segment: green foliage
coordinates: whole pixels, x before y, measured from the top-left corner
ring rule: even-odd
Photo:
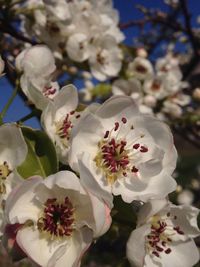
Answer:
[[[92,89],[92,93],[91,91],[93,97],[105,98],[109,96],[111,93],[111,86],[110,84],[106,84],[102,83],[97,85]]]
[[[29,177],[34,175],[38,175],[44,177],[44,178],[49,175],[57,172],[58,170],[58,161],[54,145],[47,135],[43,132],[38,130],[33,130],[32,128],[26,127],[22,127],[22,131],[26,142],[28,147],[28,153],[26,158],[22,165],[18,167],[18,171],[21,176],[25,179]]]

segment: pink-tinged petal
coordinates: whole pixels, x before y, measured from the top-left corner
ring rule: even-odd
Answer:
[[[5,213],[8,219],[9,223],[13,224],[18,223],[22,224],[29,220],[36,222],[41,211],[40,208],[35,201],[35,195],[34,188],[41,182],[42,178],[37,176],[30,178],[26,180],[13,190],[8,197],[6,202]]]
[[[133,231],[132,232],[127,243],[127,247],[126,252],[127,257],[132,267],[143,267],[144,265],[144,259],[146,254],[145,243],[145,237],[150,231],[150,225],[143,225],[143,226],[138,228]]]
[[[18,166],[25,160],[27,152],[27,146],[26,144],[20,128],[15,124],[5,124],[0,127],[0,164],[1,164],[5,161],[7,162],[10,169],[12,170],[17,166]]]
[[[102,200],[91,194],[90,195],[91,201],[92,203],[94,220],[93,231],[94,238],[96,238],[102,235],[106,232],[108,231],[112,222],[112,218],[110,215],[111,210],[106,203]]]
[[[23,251],[27,256],[29,258],[39,265],[43,267],[47,267],[49,259],[55,254],[53,253],[58,253],[58,250],[62,250],[62,255],[65,251],[67,246],[66,242],[61,241],[57,242],[54,242],[47,238],[46,239],[46,235],[42,236],[42,235],[38,230],[33,228],[34,227],[24,227],[18,231],[16,239],[18,244]],[[65,247],[65,249],[62,248]]]
[[[82,228],[80,232],[74,232],[69,244],[68,243],[67,248],[65,254],[55,262],[53,255],[49,262],[47,267],[64,267],[62,266],[69,267],[76,267],[80,266],[80,264],[82,257],[89,247],[92,241],[92,232],[90,229],[86,228]]]
[[[101,199],[103,199],[109,207],[111,209],[113,206],[113,198],[110,185],[105,185],[105,181],[102,180],[102,175],[98,172],[95,171],[95,163],[91,160],[90,155],[89,153],[83,153],[79,160],[80,178],[81,182],[86,189],[93,194]]]

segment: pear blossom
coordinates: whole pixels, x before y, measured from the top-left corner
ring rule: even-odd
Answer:
[[[16,241],[18,245],[27,256],[31,260],[38,265],[43,267],[52,266],[57,267],[70,266],[80,266],[80,262],[83,255],[90,245],[94,238],[98,237],[105,233],[109,228],[111,223],[110,211],[106,204],[94,196],[89,193],[81,186],[80,181],[74,173],[67,171],[62,171],[48,177],[44,180],[38,176],[31,177],[23,182],[9,197],[6,204],[7,225],[12,226],[19,225],[16,235]]]
[[[102,81],[106,80],[109,77],[117,76],[121,68],[122,62],[122,55],[121,51],[118,47],[116,42],[114,38],[110,36],[106,36],[103,38],[98,40],[91,49],[92,49],[90,59],[89,57],[89,62],[91,70],[92,75],[99,80]]]
[[[133,77],[137,79],[142,80],[150,79],[154,74],[153,66],[149,60],[142,57],[137,57],[133,60],[134,61],[129,63],[127,71],[127,75],[130,77]]]
[[[55,144],[58,155],[61,162],[66,163],[67,161],[67,157],[69,148],[69,144],[70,134],[72,129],[79,119],[81,115],[76,110],[78,106],[78,96],[77,89],[73,85],[69,85],[62,88],[60,92],[56,95],[53,102],[49,102],[47,106],[43,111],[41,118],[41,122],[44,129]]]
[[[121,63],[122,59],[121,55],[121,51],[118,46],[119,43],[124,40],[124,35],[120,30],[118,26],[119,22],[119,14],[113,7],[112,1],[90,1],[86,0],[68,1],[63,0],[53,1],[46,0],[42,1],[38,1],[38,5],[35,1],[29,1],[23,5],[33,14],[33,19],[29,21],[28,17],[24,17],[25,32],[32,37],[33,35],[42,42],[47,44],[54,53],[62,60],[65,55],[65,51],[69,58],[77,62],[82,62],[88,60],[92,72],[95,78],[102,80],[117,75],[121,68]],[[113,39],[112,41],[108,41],[108,39]]]
[[[173,144],[173,139],[170,131],[167,126],[162,123],[151,116],[141,114],[132,98],[125,96],[117,96],[109,99],[92,113],[88,114],[80,120],[78,125],[73,129],[71,137],[71,147],[69,153],[69,163],[72,169],[80,173],[82,183],[94,193],[103,197],[109,203],[111,194],[117,195],[121,195],[125,202],[130,202],[134,200],[146,201],[151,198],[162,197],[173,191],[176,186],[176,182],[171,176],[176,164],[177,155],[176,150]]]
[[[22,180],[17,172],[16,168],[24,161],[27,153],[27,147],[21,131],[16,124],[5,124],[0,127],[0,148],[1,146],[0,155],[0,209],[1,217],[3,217],[4,203],[10,193],[15,186]],[[0,230],[2,227],[2,221],[0,218]],[[1,234],[1,229],[0,232]]]
[[[142,97],[142,87],[140,81],[134,78],[132,78],[128,80],[119,79],[115,81],[114,82],[112,85],[112,91],[113,95],[125,95],[130,96],[137,101],[138,100]]]
[[[42,109],[46,106],[50,99],[51,99],[57,94],[59,90],[59,86],[57,82],[52,82],[52,74],[55,70],[56,66],[55,65],[55,61],[53,55],[50,50],[46,46],[42,45],[37,45],[27,49],[23,51],[17,56],[16,61],[16,66],[18,70],[23,72],[22,77],[21,75],[20,83],[22,90],[27,97],[38,109]]]
[[[162,78],[160,77],[152,77],[152,79],[145,80],[143,88],[144,88],[144,92],[148,94],[149,95],[153,96],[157,99],[162,99],[168,95]]]
[[[184,190],[183,190],[178,194],[177,201],[180,204],[191,205],[193,203],[194,199],[194,195],[192,191],[187,189],[186,189]]]
[[[141,207],[138,216],[138,221],[136,229],[131,234],[127,243],[127,257],[132,266],[137,267],[157,266],[168,267],[172,266],[175,267],[190,267],[195,265],[200,259],[199,252],[193,239],[194,238],[200,235],[200,232],[197,225],[197,218],[199,211],[198,209],[191,206],[185,205],[177,206],[164,199],[160,200],[153,200]]]
[[[200,100],[200,88],[195,88],[195,89],[193,93],[193,97],[198,101]]]

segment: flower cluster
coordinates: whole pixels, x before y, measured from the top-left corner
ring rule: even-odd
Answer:
[[[77,0],[69,1],[61,0],[57,1],[53,0],[49,1],[44,0],[36,1],[27,1],[24,6],[32,16],[30,20],[24,17],[24,26],[28,35],[35,36],[38,40],[48,44],[52,51],[55,52],[58,57],[61,58],[67,53],[68,57],[75,62],[83,62],[88,60],[92,75],[99,80],[104,80],[108,77],[112,77],[117,75],[121,68],[122,54],[117,45],[124,39],[124,34],[118,29],[119,17],[118,12],[112,7],[112,1],[99,1]]]
[[[165,56],[165,57],[157,59],[154,70],[153,66],[149,60],[141,56],[136,57],[132,62],[130,62],[127,68],[127,80],[121,79],[115,80],[112,86],[112,91],[113,95],[129,95],[139,103],[141,112],[145,113],[150,114],[154,112],[160,117],[162,113],[162,117],[166,114],[172,117],[180,117],[183,112],[183,108],[189,104],[191,100],[190,96],[184,93],[183,90],[189,86],[186,82],[182,81],[182,74],[179,65],[179,60],[170,53]]]
[[[33,152],[32,142],[38,142],[32,136],[26,135],[26,131],[15,124],[5,124],[0,127],[0,143],[1,147],[0,160],[0,172],[1,232],[3,242],[7,248],[24,257],[28,257],[31,262],[43,267],[49,267],[80,266],[82,257],[93,241],[108,231],[112,223],[111,211],[115,206],[114,198],[120,196],[126,206],[140,203],[136,228],[132,232],[127,243],[127,257],[131,265],[139,267],[152,266],[180,266],[190,267],[199,261],[199,253],[193,239],[200,235],[197,223],[197,217],[199,210],[188,205],[175,206],[168,199],[168,195],[176,189],[176,182],[172,175],[176,167],[177,154],[170,128],[152,115],[141,112],[141,106],[137,104],[137,90],[142,87],[153,97],[158,100],[163,99],[170,96],[170,89],[174,93],[180,90],[181,78],[176,73],[180,73],[176,60],[168,62],[168,58],[157,60],[157,74],[165,89],[154,92],[152,82],[155,78],[153,68],[148,60],[138,57],[127,67],[131,78],[125,82],[137,89],[130,96],[119,94],[108,99],[102,104],[94,103],[85,107],[79,103],[78,92],[75,86],[69,85],[53,90],[53,73],[56,69],[54,58],[50,50],[41,44],[27,49],[18,55],[16,62],[16,67],[21,74],[20,83],[23,91],[27,97],[37,108],[41,109],[41,124],[51,143],[62,168],[57,168],[48,175],[43,172],[39,176],[32,161],[35,156],[40,161],[39,155],[45,153],[48,158],[48,151]],[[23,169],[28,163],[32,167],[31,175],[24,175]],[[117,81],[123,85],[123,81]],[[39,166],[45,163],[41,161]],[[170,81],[170,88],[167,90]],[[147,87],[148,82],[151,86]],[[189,257],[190,252],[193,256]]]
[[[200,41],[197,30],[190,29],[190,17],[186,1],[164,0],[170,10],[169,14],[138,6],[145,19],[120,24],[118,11],[114,9],[113,0],[10,0],[3,3],[0,12],[1,43],[6,46],[0,50],[0,77],[8,78],[17,86],[0,111],[0,243],[13,261],[26,260],[34,267],[79,267],[96,258],[111,251],[115,254],[115,241],[118,253],[114,256],[117,266],[148,267],[192,267],[200,261],[200,255],[198,247],[200,233],[198,213],[200,183],[197,177],[200,173],[196,161],[195,171],[188,174],[187,167],[178,166],[175,173],[178,156],[170,127],[196,144],[194,139],[200,137],[199,118],[200,83],[193,78],[199,71],[198,65],[199,54],[198,45]],[[24,97],[31,112],[13,122],[7,122],[6,114],[16,96]],[[131,26],[141,28],[137,47],[121,44],[125,37],[121,30]],[[165,35],[170,35],[171,30],[176,33],[168,45],[164,56],[159,58],[152,52],[162,40],[162,28]],[[184,57],[176,53],[175,44],[187,36],[192,45]],[[40,131],[26,126],[26,121],[35,116],[40,124]],[[156,27],[146,37],[146,22]],[[161,37],[156,39],[157,29]],[[194,161],[191,156],[188,164]],[[83,89],[78,90],[75,85]],[[157,27],[159,22],[162,27]]]

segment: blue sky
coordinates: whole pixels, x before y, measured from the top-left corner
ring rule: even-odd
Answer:
[[[138,19],[142,18],[142,14],[138,10],[134,8],[135,4],[140,4],[144,5],[149,8],[160,8],[163,10],[167,10],[168,6],[165,5],[162,0],[156,0],[152,1],[148,0],[114,0],[114,6],[119,10],[120,14],[120,21],[124,23],[134,19]],[[26,105],[20,98],[21,97],[16,97],[14,101],[5,118],[6,122],[9,122],[18,120],[22,117],[26,115],[30,112],[29,108]],[[2,77],[4,78],[0,78],[0,90],[1,94],[0,99],[0,109],[2,110],[13,90],[12,86],[7,82],[6,77]],[[192,14],[192,22],[196,27],[196,22],[195,20],[198,14],[200,14],[200,0],[188,0],[189,7]],[[136,27],[124,31],[126,38],[126,43],[131,44],[134,36],[137,36],[138,32]],[[36,119],[30,119],[26,124],[33,127],[38,128],[40,127]]]

